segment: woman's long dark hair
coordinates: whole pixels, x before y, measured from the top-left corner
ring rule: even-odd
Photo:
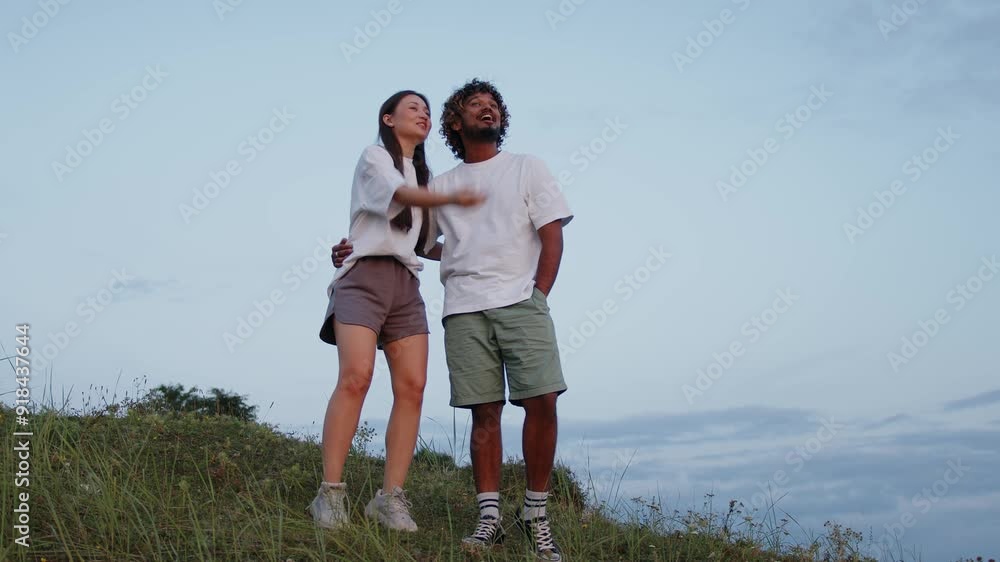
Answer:
[[[388,126],[383,119],[384,115],[394,113],[400,101],[408,95],[415,95],[420,97],[429,108],[429,102],[423,94],[410,90],[404,90],[394,94],[385,101],[380,108],[378,117],[379,121],[379,136],[385,148],[391,156],[397,170],[405,176],[402,151],[401,147],[392,127]],[[415,148],[412,160],[415,170],[418,187],[426,189],[430,175],[426,160],[424,143],[420,143]],[[412,228],[413,218],[411,207],[407,207],[389,222],[393,227],[407,232]],[[416,247],[416,253],[423,255],[429,227],[429,213],[427,208],[422,208],[422,224]]]

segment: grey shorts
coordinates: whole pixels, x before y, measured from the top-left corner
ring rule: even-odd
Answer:
[[[475,312],[450,315],[444,318],[446,355],[451,386],[451,406],[467,408],[479,404],[505,401],[505,378],[510,391],[509,400],[513,405],[521,406],[525,399],[552,393],[561,394],[567,390],[562,371],[554,326],[545,295],[535,287],[529,299],[504,307]]]
[[[348,272],[336,281],[328,308],[327,317],[320,331],[320,339],[335,346],[334,320],[346,324],[366,326],[378,335],[378,349],[382,348],[383,344],[414,335],[429,333],[425,305],[419,290],[419,279],[395,258],[388,256],[367,256],[359,259]]]

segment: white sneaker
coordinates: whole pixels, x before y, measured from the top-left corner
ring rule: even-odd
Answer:
[[[349,518],[345,504],[347,499],[345,482],[334,484],[322,482],[317,495],[307,509],[312,515],[314,520],[319,527],[333,530],[342,528],[348,524]]]
[[[382,489],[378,490],[375,496],[366,506],[365,513],[367,517],[376,519],[379,523],[388,528],[399,531],[414,532],[418,530],[417,525],[410,516],[409,509],[412,505],[405,497],[405,492],[397,486],[389,494],[385,494]]]

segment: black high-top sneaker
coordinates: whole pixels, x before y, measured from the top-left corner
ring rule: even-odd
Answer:
[[[562,562],[561,551],[553,538],[548,520],[546,516],[539,517],[529,520],[524,520],[521,516],[521,508],[518,507],[516,517],[516,524],[525,534],[533,548],[536,558],[548,562]]]
[[[486,517],[481,517],[478,522],[475,531],[469,536],[463,538],[462,545],[464,549],[473,551],[489,549],[503,544],[505,537],[505,533],[502,524],[502,518]]]

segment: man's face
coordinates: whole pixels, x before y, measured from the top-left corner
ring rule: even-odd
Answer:
[[[453,126],[456,130],[460,130],[466,138],[481,141],[496,141],[499,137],[501,126],[501,118],[499,106],[491,93],[478,93],[469,97],[463,105],[461,113],[461,123]]]

